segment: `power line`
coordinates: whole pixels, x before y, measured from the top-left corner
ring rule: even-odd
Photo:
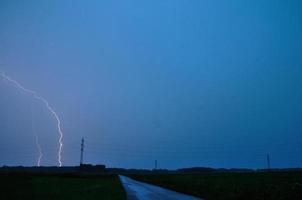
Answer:
[[[269,171],[271,167],[270,160],[270,156],[271,155],[267,154],[267,166]]]
[[[84,138],[82,138],[81,143],[81,149],[80,162],[80,166],[83,165],[83,159],[84,145]]]

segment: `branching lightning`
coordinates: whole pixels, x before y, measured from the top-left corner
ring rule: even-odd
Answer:
[[[39,156],[37,162],[37,166],[40,167],[41,165],[41,160],[43,156],[43,154],[41,146],[39,143],[39,140],[37,134],[35,134],[35,138],[37,149],[38,147]]]
[[[59,139],[58,141],[59,145],[58,154],[57,152],[59,166],[61,167],[62,165],[62,157],[63,139],[63,133],[61,125],[61,122],[59,117],[52,107],[50,106],[48,101],[42,97],[38,95],[35,91],[28,89],[24,87],[18,82],[12,79],[3,72],[0,72],[3,79],[4,79],[10,82],[18,88],[23,91],[27,93],[32,95],[34,98],[40,101],[45,105],[48,110],[53,116],[55,119],[57,123],[57,128],[59,135]]]
[[[31,103],[31,114],[32,130],[34,134],[36,147],[37,147],[39,155],[37,161],[37,166],[40,167],[41,165],[41,160],[43,156],[42,148],[39,142],[39,138],[37,133],[35,123],[33,110],[33,106]]]

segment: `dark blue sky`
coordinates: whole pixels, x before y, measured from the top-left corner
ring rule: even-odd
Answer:
[[[195,0],[109,1],[38,1],[0,0],[0,70],[47,99],[61,117],[64,134],[63,165],[75,165],[79,163],[80,141],[83,135],[86,141],[85,162],[94,164],[103,163],[111,167],[152,168],[156,158],[161,168],[176,168],[193,166],[266,168],[266,154],[270,152],[272,167],[302,167],[302,3],[298,0],[253,0],[207,1]],[[55,121],[42,104],[6,81],[0,80],[0,165],[35,165],[38,156],[32,125],[33,120],[44,154],[41,165],[57,165],[58,134]]]

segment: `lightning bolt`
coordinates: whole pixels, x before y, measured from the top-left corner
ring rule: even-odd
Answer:
[[[39,155],[37,161],[37,166],[40,167],[41,165],[41,160],[43,156],[43,154],[41,146],[39,142],[39,140],[38,133],[37,135],[34,119],[33,106],[31,103],[31,112],[32,122],[31,120],[32,124],[32,129],[35,137],[35,141],[38,151]]]
[[[63,133],[61,125],[61,122],[59,117],[52,107],[50,105],[48,101],[44,98],[38,95],[35,91],[28,89],[24,87],[18,82],[17,81],[12,79],[3,72],[1,72],[1,75],[3,79],[8,81],[10,82],[18,88],[23,91],[31,95],[36,99],[40,101],[45,105],[48,110],[53,116],[55,119],[57,123],[57,128],[59,135],[59,142],[58,140],[59,145],[58,154],[57,152],[59,167],[63,166],[62,165],[62,157],[63,139]]]
[[[37,162],[37,166],[40,167],[41,165],[41,160],[43,156],[42,148],[41,147],[39,143],[38,137],[35,132],[35,137],[36,145],[38,149],[39,153],[39,156]]]

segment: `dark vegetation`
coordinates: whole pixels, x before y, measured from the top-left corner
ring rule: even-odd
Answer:
[[[302,200],[302,171],[278,172],[209,172],[184,174],[160,174],[130,175],[130,177],[140,181],[142,181],[168,188],[177,191],[210,200],[267,200]]]
[[[273,169],[269,171],[265,170],[237,169],[217,169],[201,167],[189,168],[174,170],[161,169],[157,170],[134,169],[112,168],[107,168],[103,165],[85,165],[81,167],[0,167],[0,199],[10,200],[11,199],[41,199],[45,200],[56,199],[72,199],[76,200],[81,199],[100,199],[104,200],[109,199],[113,200],[126,199],[126,194],[118,178],[117,174],[123,174],[138,180],[157,185],[177,191],[209,200],[237,200],[241,199],[266,200],[302,200],[302,169]]]
[[[92,175],[70,174],[57,174],[14,172],[2,172],[0,175],[0,183],[1,187],[0,194],[0,199],[7,200],[31,199],[56,200],[71,199],[76,200],[83,199],[87,200],[91,199],[114,200],[122,200],[126,199],[126,195],[117,175]]]

